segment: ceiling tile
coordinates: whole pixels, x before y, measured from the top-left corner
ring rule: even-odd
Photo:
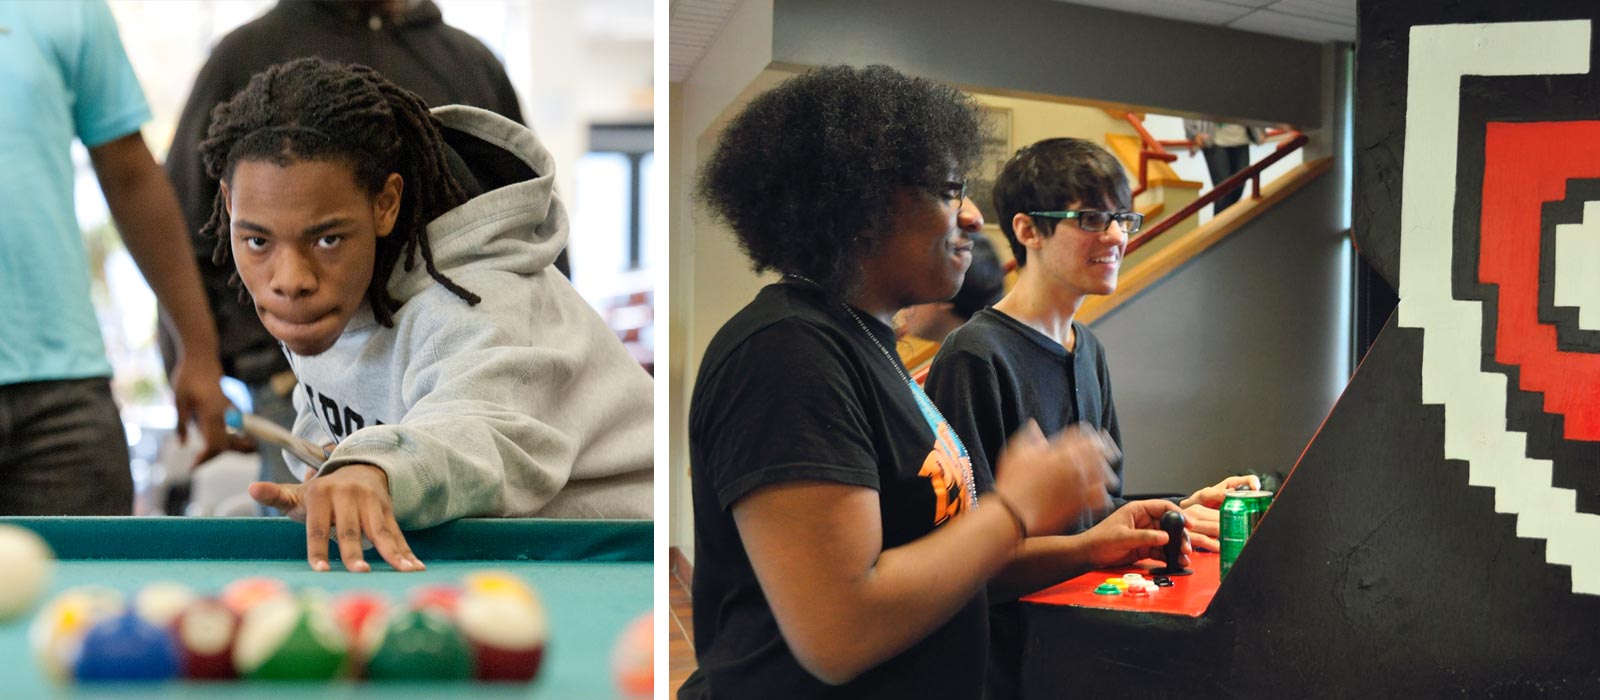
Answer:
[[[1242,4],[1250,0],[1236,0],[1229,2],[1214,0],[1057,0],[1069,4],[1094,7],[1168,19],[1222,26],[1252,11],[1251,7]]]
[[[1356,23],[1356,9],[1354,0],[1279,0],[1270,5],[1268,9],[1286,14],[1320,20],[1354,27]]]
[[[1332,41],[1354,42],[1356,31],[1354,26],[1297,16],[1269,10],[1259,10],[1243,17],[1227,26],[1242,30],[1319,42]]]
[[[715,39],[729,16],[739,4],[740,0],[673,0],[670,7],[669,34],[669,80],[676,82],[684,80],[698,62]]]

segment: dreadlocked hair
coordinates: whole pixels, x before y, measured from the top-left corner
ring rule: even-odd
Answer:
[[[208,177],[229,183],[239,162],[266,161],[284,168],[297,161],[340,162],[350,167],[359,186],[375,197],[391,172],[400,174],[405,184],[394,232],[377,242],[373,276],[365,295],[377,321],[388,328],[401,304],[387,293],[387,283],[398,260],[410,272],[419,253],[430,276],[472,306],[482,300],[437,270],[426,231],[427,223],[467,200],[466,191],[450,171],[439,121],[418,96],[391,83],[370,67],[305,58],[275,65],[255,75],[242,91],[213,110],[206,138],[199,147]],[[217,239],[212,258],[219,266],[228,263],[230,221],[222,191],[218,191],[211,216],[200,231]],[[241,286],[236,271],[229,284]]]

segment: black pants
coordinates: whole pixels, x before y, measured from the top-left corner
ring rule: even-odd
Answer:
[[[1236,173],[1243,170],[1249,166],[1249,145],[1225,147],[1211,146],[1202,149],[1213,184],[1214,188]],[[1249,185],[1245,183],[1218,198],[1213,205],[1213,215],[1218,214],[1237,201]]]
[[[126,435],[106,377],[0,385],[0,515],[128,515],[132,513],[133,489]]]

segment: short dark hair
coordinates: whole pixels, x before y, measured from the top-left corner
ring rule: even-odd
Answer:
[[[206,139],[198,146],[209,177],[229,183],[240,161],[264,161],[283,166],[302,161],[327,161],[349,165],[358,184],[372,196],[381,191],[389,173],[399,173],[405,183],[394,233],[379,240],[367,299],[378,322],[389,328],[400,303],[387,294],[387,285],[395,265],[403,257],[409,271],[419,251],[429,275],[469,304],[478,304],[481,298],[456,284],[436,269],[426,231],[427,223],[467,200],[464,188],[450,170],[440,123],[418,96],[397,86],[367,66],[304,58],[274,65],[255,75],[238,94],[214,108]],[[201,234],[217,236],[212,262],[225,265],[229,256],[229,219],[223,194],[219,189],[210,218],[201,229]],[[237,272],[229,283],[239,285]]]
[[[853,282],[851,262],[874,248],[874,237],[890,228],[890,194],[907,186],[936,191],[946,189],[953,168],[958,177],[974,168],[981,147],[981,121],[974,101],[960,90],[879,65],[862,68],[839,66],[816,69],[789,80],[755,98],[723,130],[715,151],[700,172],[698,198],[731,227],[755,271],[802,275],[837,293]]]
[[[1101,146],[1082,139],[1062,137],[1043,140],[1021,149],[1005,163],[993,187],[993,202],[1001,228],[1009,243],[1019,268],[1026,264],[1026,248],[1018,242],[1012,221],[1016,213],[1057,210],[1073,201],[1092,208],[1104,206],[1108,203],[1124,210],[1132,207],[1132,196],[1126,173],[1119,161]],[[1052,235],[1058,220],[1034,218],[1034,224],[1045,238]]]
[[[965,320],[970,320],[977,311],[997,303],[1004,295],[1005,274],[995,249],[986,236],[979,234],[973,238],[972,261],[960,288],[951,300],[952,311]]]

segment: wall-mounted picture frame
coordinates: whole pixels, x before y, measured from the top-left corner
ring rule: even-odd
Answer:
[[[992,201],[992,191],[1001,169],[1012,154],[1012,112],[1011,108],[982,105],[983,142],[977,169],[969,180],[968,195],[978,207],[987,225],[998,225],[998,217]]]

